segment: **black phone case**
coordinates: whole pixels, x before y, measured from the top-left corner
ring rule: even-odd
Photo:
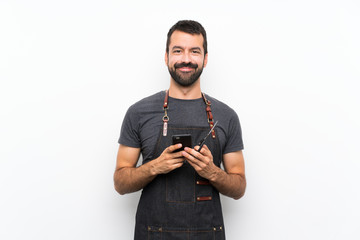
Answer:
[[[192,143],[191,134],[182,134],[180,135],[173,135],[172,138],[173,145],[176,144],[181,143],[182,145],[183,146],[179,149],[178,149],[175,151],[174,152],[182,151],[186,147],[192,148]]]

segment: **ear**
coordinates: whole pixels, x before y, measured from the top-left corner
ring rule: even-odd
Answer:
[[[204,66],[203,67],[205,68],[207,64],[208,58],[208,53],[206,53],[204,59]]]
[[[165,63],[167,67],[168,64],[168,54],[165,50]]]

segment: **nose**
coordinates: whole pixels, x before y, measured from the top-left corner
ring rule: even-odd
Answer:
[[[182,57],[182,62],[186,63],[190,63],[191,61],[190,53],[189,52],[185,52]]]

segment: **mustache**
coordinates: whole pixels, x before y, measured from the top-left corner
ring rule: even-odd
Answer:
[[[196,68],[194,69],[198,68],[198,64],[189,62],[190,63],[186,63],[182,62],[183,63],[178,63],[174,64],[174,67],[177,68],[185,67]]]

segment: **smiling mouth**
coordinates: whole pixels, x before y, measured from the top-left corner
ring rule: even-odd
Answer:
[[[186,72],[184,73],[189,72],[190,72],[194,70],[194,68],[188,67],[180,67],[182,68],[177,68],[182,72]]]
[[[188,73],[192,72],[198,68],[198,65],[195,63],[190,63],[192,62],[187,63],[181,62],[183,63],[178,63],[174,64],[175,70],[179,70],[182,73]]]

